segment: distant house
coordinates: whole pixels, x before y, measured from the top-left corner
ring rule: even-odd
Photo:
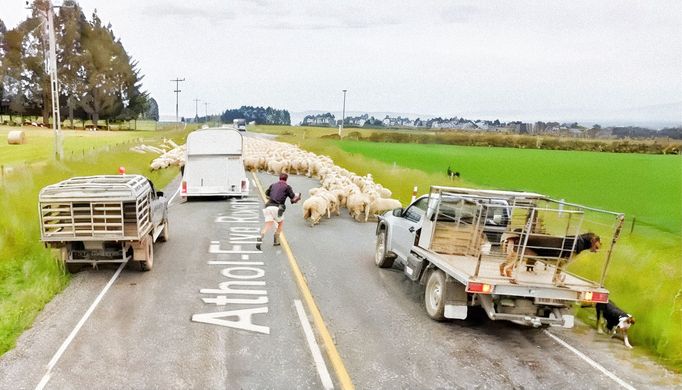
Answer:
[[[325,113],[327,114],[309,115],[303,119],[302,124],[304,126],[314,126],[331,127],[335,127],[336,121],[335,116],[329,113]]]

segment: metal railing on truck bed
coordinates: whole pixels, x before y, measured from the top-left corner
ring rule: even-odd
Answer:
[[[44,188],[39,193],[39,212],[41,224],[41,237],[43,241],[137,240],[149,232],[152,226],[151,213],[151,194],[152,188],[145,177],[138,175],[101,175],[103,176],[75,177]]]
[[[467,279],[487,280],[495,284],[523,284],[553,286],[578,290],[600,288],[604,286],[604,281],[613,248],[622,228],[623,214],[606,211],[556,200],[536,193],[508,191],[478,190],[462,188],[433,186],[430,193],[429,209],[427,215],[430,231],[421,233],[429,236],[419,244],[428,242],[429,246],[424,248],[440,254],[442,260],[448,263]],[[565,272],[565,266],[581,251],[591,249],[585,241],[598,235],[587,230],[595,230],[602,235],[606,248],[600,280],[596,282]],[[585,213],[601,215],[585,223]],[[503,274],[505,269],[512,270],[512,275]]]

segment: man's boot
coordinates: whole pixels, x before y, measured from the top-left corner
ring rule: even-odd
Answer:
[[[256,244],[256,248],[257,250],[261,250],[261,244],[264,236],[262,235],[261,235],[258,240]]]
[[[280,246],[279,236],[280,235],[276,234],[275,233],[274,238],[273,246]]]

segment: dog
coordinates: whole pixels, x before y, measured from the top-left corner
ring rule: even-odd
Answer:
[[[557,237],[531,234],[528,238],[524,255],[529,257],[526,258],[526,272],[535,273],[534,269],[537,259],[535,257],[558,258],[556,269],[552,281],[556,285],[560,287],[565,286],[561,274],[561,270],[569,258],[574,254],[578,254],[585,250],[592,252],[598,252],[601,248],[601,241],[599,236],[593,233],[589,232],[577,236]],[[500,275],[511,277],[511,273],[516,261],[521,238],[517,228],[516,232],[503,234],[501,239],[506,256],[505,260],[500,266]],[[545,261],[545,269],[547,269],[547,264]]]
[[[598,333],[604,333],[600,324],[602,316],[606,322],[604,328],[613,338],[617,334],[621,335],[627,348],[633,348],[629,341],[627,333],[630,327],[635,324],[635,320],[633,316],[625,312],[619,308],[612,302],[596,304],[597,323],[596,325]]]

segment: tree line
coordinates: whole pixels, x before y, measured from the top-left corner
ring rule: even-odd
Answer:
[[[111,24],[104,25],[95,10],[89,21],[76,1],[65,0],[55,15],[54,24],[57,52],[57,66],[60,91],[59,100],[62,120],[69,119],[73,127],[73,119],[92,120],[95,125],[101,120],[118,121],[137,119],[141,117],[158,120],[158,105],[142,88],[142,76],[135,60],[127,53],[120,39],[115,36]],[[31,15],[16,27],[8,30],[0,19],[0,114],[12,116],[41,116],[44,124],[49,124],[51,112],[51,88],[47,65],[48,42],[46,14],[48,2],[41,0],[35,0],[31,6]]]
[[[290,113],[286,110],[281,110],[270,107],[264,108],[265,107],[242,106],[237,109],[226,109],[220,116],[220,118],[223,123],[232,123],[234,119],[245,119],[247,123],[254,122],[257,124],[272,125],[291,125]]]

